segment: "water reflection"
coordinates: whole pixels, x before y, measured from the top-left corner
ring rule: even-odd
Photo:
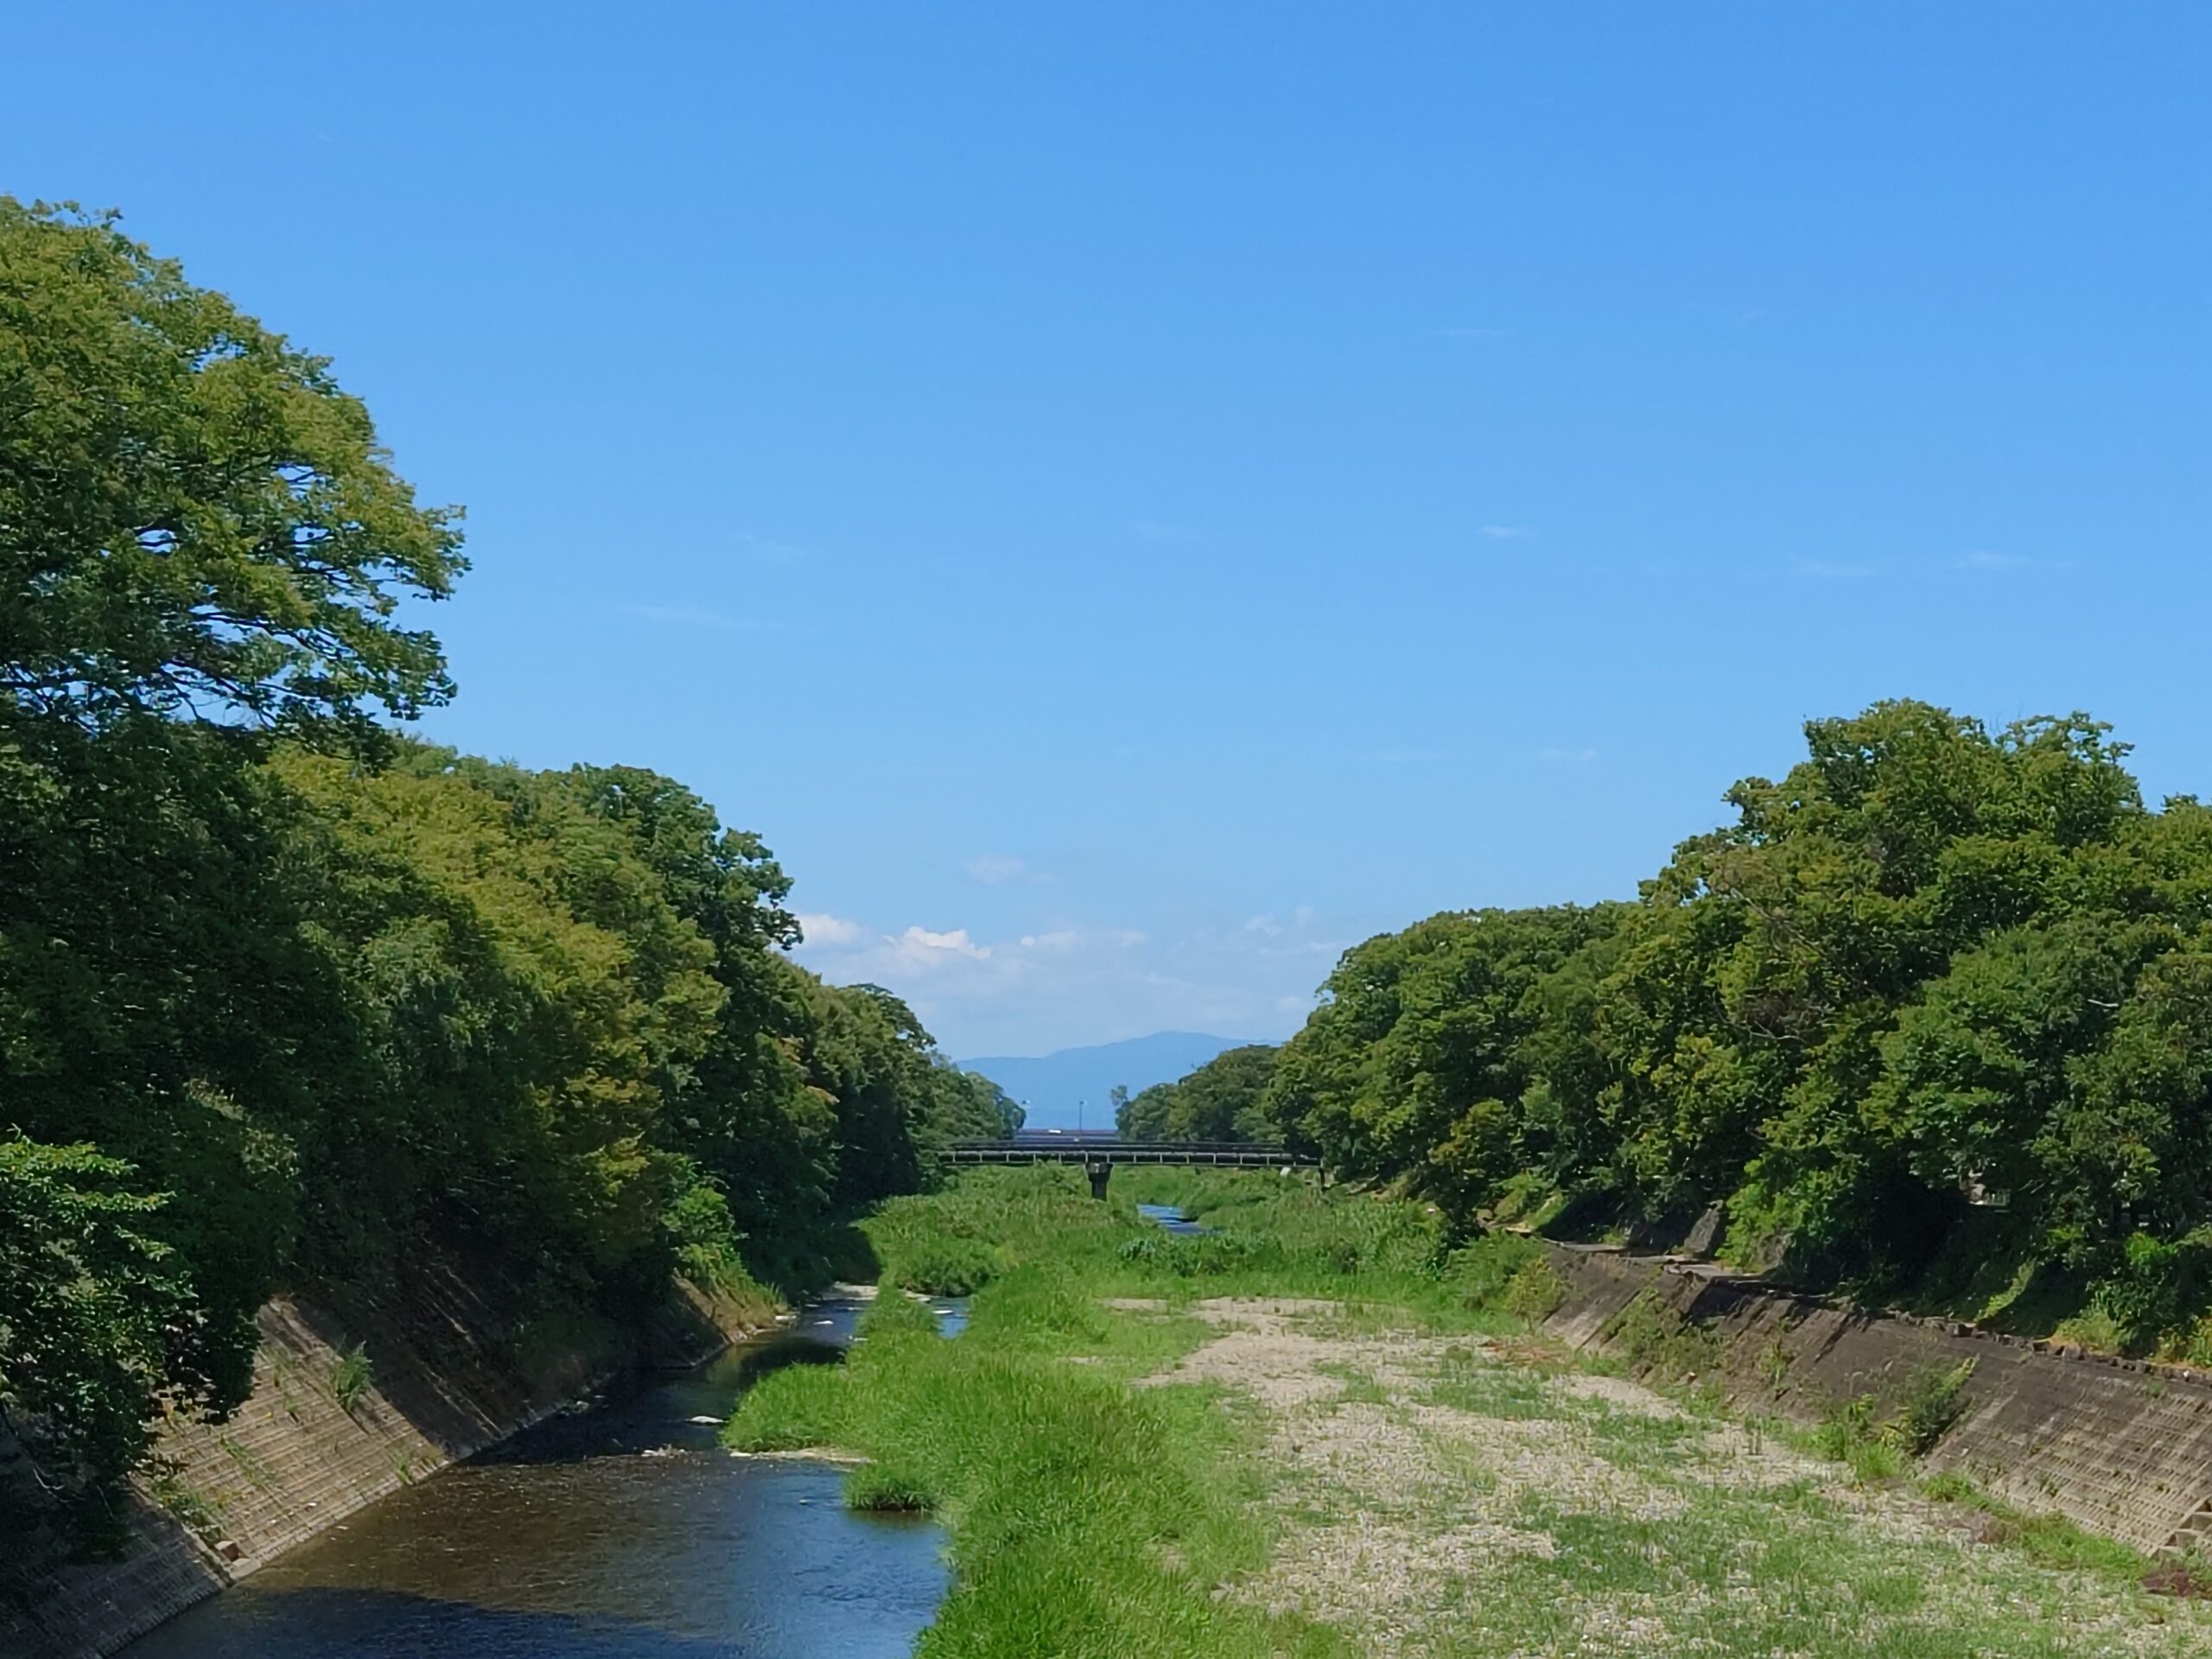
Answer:
[[[703,1370],[659,1381],[598,1409],[550,1421],[496,1450],[381,1502],[126,1649],[127,1659],[353,1659],[353,1656],[482,1656],[484,1659],[594,1659],[620,1654],[650,1659],[785,1659],[904,1655],[931,1617],[946,1584],[938,1529],[926,1522],[856,1514],[843,1508],[839,1471],[811,1464],[732,1458],[716,1446],[716,1430],[740,1392],[779,1365],[834,1361],[851,1336],[861,1303],[842,1297],[815,1305],[783,1333],[734,1349]]]

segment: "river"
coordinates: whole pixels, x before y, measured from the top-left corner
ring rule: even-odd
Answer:
[[[606,1405],[553,1420],[372,1506],[123,1650],[124,1659],[883,1659],[908,1653],[947,1588],[940,1531],[930,1522],[850,1511],[842,1503],[840,1471],[810,1462],[735,1458],[717,1446],[717,1427],[752,1380],[781,1364],[836,1361],[865,1303],[836,1295],[811,1303],[788,1330],[734,1347],[697,1371],[649,1380]],[[954,1336],[965,1321],[964,1304],[938,1302],[941,1332]]]
[[[1209,1230],[1177,1206],[1141,1203],[1135,1206],[1142,1217],[1160,1225],[1170,1233],[1185,1236],[1201,1235]]]

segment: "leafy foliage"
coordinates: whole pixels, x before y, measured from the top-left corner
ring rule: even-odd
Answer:
[[[2189,798],[2149,810],[2106,728],[2083,715],[2024,721],[1999,730],[1927,704],[1899,701],[1806,726],[1807,758],[1778,782],[1749,778],[1728,791],[1736,822],[1683,843],[1634,905],[1440,915],[1347,952],[1306,1026],[1284,1049],[1260,1109],[1346,1174],[1405,1183],[1433,1197],[1463,1228],[1531,1185],[1635,1224],[1728,1205],[1731,1255],[1805,1277],[1897,1285],[1929,1268],[1980,1206],[1999,1205],[2033,1257],[2085,1275],[2139,1345],[2175,1342],[2212,1304],[2192,1235],[2212,1201],[2212,813]]]
[[[1275,1070],[1281,1049],[1269,1045],[1251,1045],[1226,1050],[1176,1082],[1153,1085],[1132,1097],[1121,1094],[1116,1104],[1118,1133],[1128,1139],[1179,1141],[1261,1141],[1273,1139],[1277,1130],[1261,1106]]]
[[[162,1410],[228,1411],[250,1386],[257,1308],[280,1287],[338,1281],[375,1298],[432,1262],[454,1263],[529,1312],[582,1305],[619,1317],[648,1309],[675,1271],[709,1282],[818,1271],[843,1213],[931,1179],[932,1147],[1019,1122],[1001,1094],[945,1063],[910,1009],[881,989],[830,988],[790,962],[789,880],[763,844],[673,779],[619,766],[537,772],[407,741],[370,717],[412,715],[452,692],[435,639],[395,620],[402,598],[442,598],[461,570],[457,514],[419,506],[323,360],[305,355],[101,219],[0,199],[0,1403],[38,1478],[0,1496],[0,1532],[105,1512],[103,1492],[139,1459]],[[340,1381],[357,1398],[369,1376],[362,1354]]]
[[[257,719],[354,714],[373,703],[405,716],[451,694],[435,639],[392,620],[401,594],[442,598],[462,568],[455,513],[421,508],[388,465],[364,406],[338,389],[326,360],[302,353],[121,233],[111,220],[0,198],[0,683],[21,707],[99,719],[121,710],[238,712]]]

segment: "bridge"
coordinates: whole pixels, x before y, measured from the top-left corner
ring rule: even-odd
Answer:
[[[1038,1132],[996,1141],[971,1140],[952,1142],[944,1154],[947,1162],[958,1165],[1032,1165],[1040,1163],[1078,1164],[1084,1167],[1096,1198],[1104,1199],[1111,1171],[1117,1165],[1157,1165],[1284,1169],[1318,1166],[1319,1160],[1277,1143],[1129,1141],[1104,1132]]]

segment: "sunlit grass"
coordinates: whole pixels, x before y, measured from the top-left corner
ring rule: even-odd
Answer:
[[[2198,1610],[2139,1592],[2139,1557],[2057,1522],[2004,1510],[1955,1480],[1916,1485],[1907,1435],[1872,1422],[1810,1432],[1734,1421],[1695,1392],[1662,1403],[1536,1337],[1502,1306],[1528,1290],[1529,1245],[1503,1239],[1452,1250],[1422,1209],[1265,1177],[1117,1171],[1112,1203],[1095,1204],[1073,1171],[984,1172],[931,1198],[899,1201],[867,1225],[889,1285],[938,1289],[938,1264],[990,1261],[963,1337],[942,1340],[926,1308],[886,1289],[847,1365],[776,1373],[742,1402],[728,1438],[749,1450],[846,1447],[870,1459],[849,1478],[847,1500],[859,1508],[932,1510],[948,1528],[954,1583],[923,1655],[1227,1657],[1405,1651],[1481,1659],[1497,1655],[1787,1654],[1807,1659],[2062,1659],[2094,1655],[2212,1655],[2212,1625]],[[1264,1589],[1300,1538],[1365,1535],[1376,1497],[1349,1487],[1332,1465],[1284,1459],[1285,1441],[1334,1414],[1386,1425],[1425,1473],[1384,1498],[1388,1525],[1413,1530],[1409,1601],[1384,1626],[1314,1623]],[[1294,1422],[1241,1393],[1187,1384],[1136,1387],[1206,1339],[1199,1300],[1243,1294],[1325,1302],[1300,1328],[1351,1345],[1319,1368],[1342,1391]],[[1708,1370],[1710,1338],[1677,1330],[1655,1311],[1626,1334],[1648,1366]],[[1165,1236],[1134,1214],[1137,1198],[1186,1208],[1236,1246],[1195,1252],[1130,1247]],[[1427,1340],[1414,1376],[1361,1369],[1360,1339],[1414,1332]],[[1455,1571],[1427,1548],[1472,1528],[1535,1541]]]

